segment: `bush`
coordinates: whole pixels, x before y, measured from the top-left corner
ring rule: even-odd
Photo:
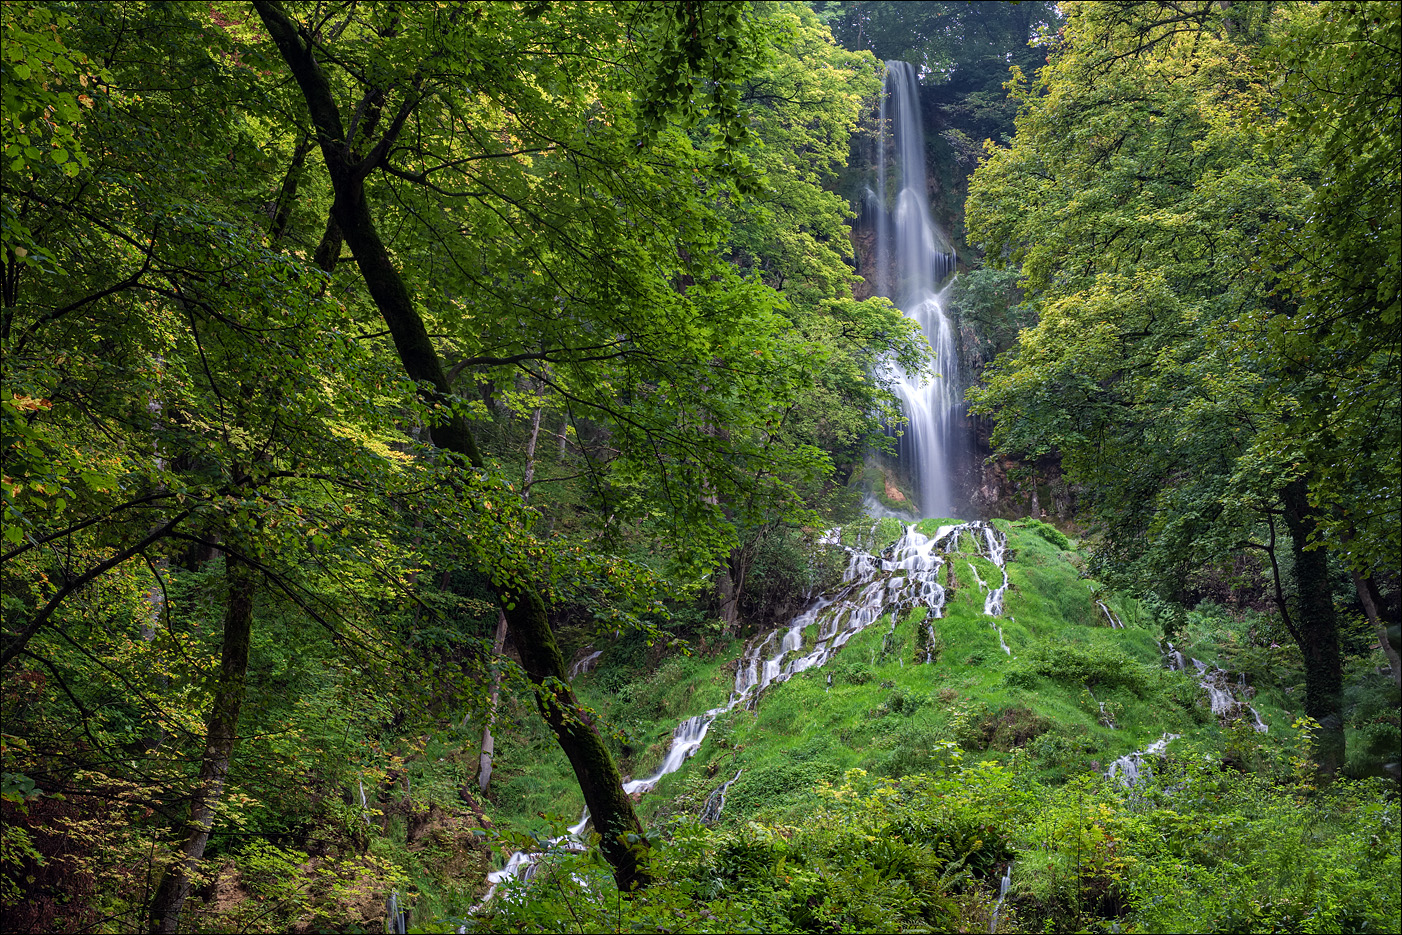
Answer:
[[[1029,519],[1015,524],[1020,528],[1024,529],[1038,536],[1061,551],[1068,551],[1072,548],[1070,541],[1062,532],[1051,525],[1040,520]]]
[[[910,724],[903,727],[896,733],[891,751],[880,764],[880,773],[895,778],[930,770],[932,763],[931,757],[936,745],[941,739],[941,731],[929,726]]]
[[[795,799],[805,796],[827,779],[832,778],[833,770],[821,762],[810,762],[767,764],[747,768],[728,794],[725,810],[734,816],[746,815],[763,808],[787,809],[793,805]]]
[[[1106,647],[1089,647],[1065,643],[1038,647],[1011,666],[1004,678],[1007,685],[1023,688],[1034,688],[1038,676],[1069,685],[1083,684],[1091,688],[1124,688],[1142,698],[1156,681],[1156,670],[1135,661],[1118,649]]]
[[[855,659],[845,659],[831,665],[835,682],[856,685],[866,684],[872,680],[873,676],[870,666]]]
[[[1022,706],[1013,706],[997,712],[990,713],[979,719],[976,725],[976,734],[980,749],[990,749],[1006,752],[1026,744],[1050,730],[1053,726],[1051,721]]]
[[[651,853],[654,886],[628,900],[621,899],[598,853],[558,855],[534,881],[488,911],[427,930],[446,930],[462,924],[473,932],[559,932],[586,918],[600,931],[978,931],[989,925],[989,908],[1010,860],[1012,886],[1001,918],[1024,931],[1397,931],[1399,883],[1399,804],[1382,783],[1342,780],[1310,793],[1228,770],[1196,748],[1170,753],[1147,780],[1131,790],[1092,774],[1055,787],[1042,784],[1023,770],[1018,752],[1008,768],[986,762],[963,766],[953,757],[937,772],[884,781],[850,769],[840,784],[805,790],[807,812],[797,827],[752,820],[707,828],[693,821],[679,821]],[[755,768],[769,797],[792,796],[798,772]],[[1028,745],[1074,748],[1072,740],[1050,729]]]

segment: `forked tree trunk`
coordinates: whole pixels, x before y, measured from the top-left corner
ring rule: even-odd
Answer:
[[[177,858],[166,870],[151,905],[149,926],[152,933],[173,933],[178,930],[181,911],[203,856],[228,772],[245,692],[252,623],[252,604],[256,578],[255,569],[226,552],[226,601],[222,639],[220,672],[208,721],[206,746],[196,787],[192,796],[185,836]]]
[[[349,147],[340,114],[327,79],[295,22],[274,1],[255,0],[254,6],[298,84],[313,122],[334,193],[332,214],[354,256],[371,297],[389,329],[406,375],[427,390],[430,403],[449,403],[453,397],[445,371],[406,284],[379,235],[365,197],[364,177],[375,168]],[[621,776],[607,748],[576,701],[540,595],[528,586],[517,591],[497,590],[528,676],[537,686],[538,706],[574,769],[620,889],[627,892],[651,881],[643,863],[645,843],[632,803],[621,787]],[[464,418],[454,412],[429,426],[434,445],[480,467],[482,460]],[[412,99],[402,108],[374,152],[386,153],[412,109]]]

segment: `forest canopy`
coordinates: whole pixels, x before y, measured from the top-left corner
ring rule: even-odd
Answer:
[[[1055,448],[1081,489],[1101,535],[1096,569],[1112,581],[1171,601],[1194,571],[1248,553],[1265,555],[1281,620],[1305,653],[1310,713],[1325,726],[1325,763],[1342,763],[1341,668],[1328,562],[1331,553],[1349,566],[1365,605],[1374,576],[1396,574],[1402,516],[1399,307],[1402,151],[1397,71],[1402,15],[1396,7],[1344,4],[1235,6],[1126,4],[1071,5],[1055,56],[1033,81],[1018,80],[1021,108],[1012,145],[990,147],[970,186],[969,227],[997,264],[1017,264],[1037,319],[970,394],[978,410],[997,413],[996,445],[1035,454]]]
[[[935,930],[1004,929],[1387,928],[1396,912],[1396,767],[1402,424],[1398,282],[1402,277],[1402,7],[1392,3],[814,1],[400,2],[393,0],[11,0],[0,6],[3,161],[0,165],[0,755],[0,897],[8,924],[25,931],[360,931],[394,924],[409,893],[421,929],[574,930],[576,905],[612,906],[619,930]],[[939,292],[958,328],[973,475],[1026,485],[970,525],[900,513],[901,374],[942,379],[921,326],[873,289],[863,180],[886,170],[886,60],[913,67],[932,214],[948,229],[956,277]],[[511,853],[548,853],[533,897],[481,903]],[[638,784],[691,724],[695,773],[645,803]],[[1186,662],[1241,683],[1226,715],[1184,677]],[[835,636],[853,595],[875,596],[867,634]],[[935,575],[915,603],[883,605],[917,580],[910,542]],[[1069,510],[1038,508],[1045,464]],[[1142,787],[1116,779],[1114,764],[1144,765]]]

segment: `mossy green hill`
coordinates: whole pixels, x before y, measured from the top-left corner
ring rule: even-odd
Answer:
[[[1001,931],[1029,924],[1132,930],[1205,930],[1251,913],[1279,914],[1282,924],[1348,916],[1387,928],[1397,919],[1397,807],[1381,786],[1345,780],[1326,792],[1314,789],[1307,766],[1308,740],[1296,721],[1298,691],[1291,661],[1278,653],[1272,665],[1241,651],[1231,626],[1200,624],[1190,636],[1192,656],[1230,668],[1239,656],[1267,679],[1249,698],[1269,732],[1259,733],[1248,718],[1218,719],[1196,675],[1166,668],[1159,624],[1138,602],[1103,592],[1066,536],[1045,523],[994,521],[1007,537],[1009,586],[1000,618],[984,614],[985,593],[1002,575],[967,533],[948,543],[941,579],[949,598],[930,639],[922,607],[894,621],[886,616],[852,638],[825,666],[800,673],[717,718],[695,756],[640,800],[649,827],[673,842],[659,856],[663,884],[617,919],[646,917],[648,904],[687,920],[679,930],[917,930],[988,924],[1002,875],[1013,865]],[[625,634],[576,685],[611,736],[625,772],[646,776],[663,760],[678,722],[727,702],[744,645],[739,641],[692,655],[665,653]],[[583,803],[562,755],[523,710],[520,735],[501,745],[494,799],[498,821],[542,836],[578,816]],[[484,929],[533,929],[567,893],[536,886],[525,901],[476,921]],[[1148,765],[1153,774],[1131,787],[1103,775],[1115,760],[1167,736],[1178,735]],[[881,550],[902,534],[899,522],[844,529],[841,541]],[[1347,908],[1324,908],[1321,875],[1343,875],[1355,894]],[[1292,872],[1292,848],[1277,840],[1270,856],[1249,842],[1312,835],[1313,855]],[[718,822],[703,828],[696,819],[721,784],[733,778]],[[792,880],[799,867],[828,882],[797,893]],[[873,840],[908,851],[902,858],[866,853]],[[739,848],[742,868],[716,866],[714,860]],[[925,519],[917,528],[930,535],[947,521]],[[1152,826],[1156,851],[1134,837]],[[869,873],[866,890],[843,874]],[[728,917],[712,904],[729,899]],[[883,905],[882,891],[902,894]],[[809,626],[804,649],[818,636]]]

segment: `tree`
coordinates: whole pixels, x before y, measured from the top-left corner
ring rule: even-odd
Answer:
[[[7,685],[49,684],[41,700],[6,714],[6,769],[80,802],[121,802],[126,856],[154,853],[159,880],[146,924],[171,931],[230,828],[294,800],[316,811],[375,776],[355,737],[407,719],[426,728],[488,706],[493,673],[507,668],[476,620],[498,610],[453,588],[480,577],[506,614],[541,711],[571,757],[622,886],[644,882],[643,837],[595,726],[571,693],[551,626],[583,605],[610,628],[651,625],[661,591],[685,595],[736,546],[741,522],[798,522],[828,483],[830,438],[849,446],[871,430],[885,391],[861,371],[888,350],[915,355],[911,333],[887,303],[850,300],[841,201],[815,184],[838,167],[859,97],[843,79],[875,75],[871,59],[838,51],[804,8],[682,4],[439,7],[382,5],[208,6],[173,3],[96,6],[53,43],[44,32],[24,60],[74,63],[83,76],[20,87],[54,121],[24,128],[36,149],[57,139],[90,162],[21,156],[6,163],[4,676]],[[523,473],[507,408],[559,416],[565,464],[544,472],[528,442]],[[364,694],[374,714],[332,730],[338,703]],[[51,4],[7,5],[30,31],[47,30]],[[80,120],[43,95],[71,91]],[[546,483],[570,484],[569,496],[552,504]]]
[[[480,470],[484,463],[448,377],[469,368],[517,368],[569,409],[608,426],[604,462],[588,464],[604,504],[623,483],[643,491],[644,510],[668,523],[679,562],[709,563],[732,546],[720,503],[746,500],[782,512],[798,505],[789,478],[823,471],[825,459],[812,445],[783,445],[776,426],[824,357],[820,348],[790,337],[779,294],[736,271],[719,252],[726,201],[752,196],[763,184],[742,148],[750,135],[735,85],[756,62],[769,21],[738,5],[614,8],[591,5],[539,9],[523,20],[505,10],[430,12],[413,19],[379,7],[346,18],[333,40],[322,37],[322,22],[299,21],[274,3],[255,5],[300,91],[332,185],[332,219],[354,256],[370,296],[387,325],[406,375],[421,388],[434,445]],[[492,572],[526,672],[540,688],[540,707],[572,763],[623,890],[646,881],[634,846],[642,832],[606,749],[573,698],[538,584]],[[414,239],[393,253],[379,231],[383,219],[412,230]],[[372,124],[379,127],[361,147],[357,134]],[[447,334],[442,356],[429,330]]]
[[[998,414],[995,441],[1002,450],[1038,454],[1055,447],[1084,493],[1099,533],[1097,567],[1106,577],[1172,598],[1186,572],[1247,549],[1266,556],[1281,616],[1304,652],[1307,677],[1305,712],[1321,723],[1320,767],[1330,775],[1343,763],[1342,688],[1337,625],[1329,588],[1325,528],[1331,519],[1323,478],[1331,470],[1300,399],[1316,398],[1329,369],[1299,355],[1284,354],[1270,335],[1303,310],[1277,252],[1288,231],[1306,226],[1318,156],[1309,138],[1280,136],[1270,69],[1260,41],[1280,23],[1265,5],[1243,10],[1202,3],[1177,9],[1119,4],[1073,6],[1054,61],[1022,93],[1017,136],[1009,148],[993,148],[974,178],[969,223],[991,255],[1019,264],[1040,319],[992,369],[986,386],[971,394],[979,410]],[[1277,536],[1289,538],[1285,557]]]
[[[1381,613],[1375,573],[1402,565],[1399,532],[1402,527],[1402,467],[1396,454],[1402,447],[1402,419],[1396,387],[1402,379],[1402,328],[1399,324],[1399,281],[1402,277],[1402,208],[1395,194],[1402,182],[1402,78],[1402,13],[1395,5],[1326,3],[1314,8],[1291,5],[1280,10],[1280,26],[1262,52],[1283,77],[1282,108],[1288,130],[1318,141],[1320,175],[1311,194],[1306,224],[1275,241],[1271,252],[1285,274],[1297,303],[1265,324],[1275,351],[1315,378],[1310,392],[1296,396],[1299,415],[1289,429],[1317,465],[1309,495],[1324,507],[1319,538],[1348,563],[1362,604],[1389,659],[1395,681],[1402,685],[1402,662],[1389,639]]]

